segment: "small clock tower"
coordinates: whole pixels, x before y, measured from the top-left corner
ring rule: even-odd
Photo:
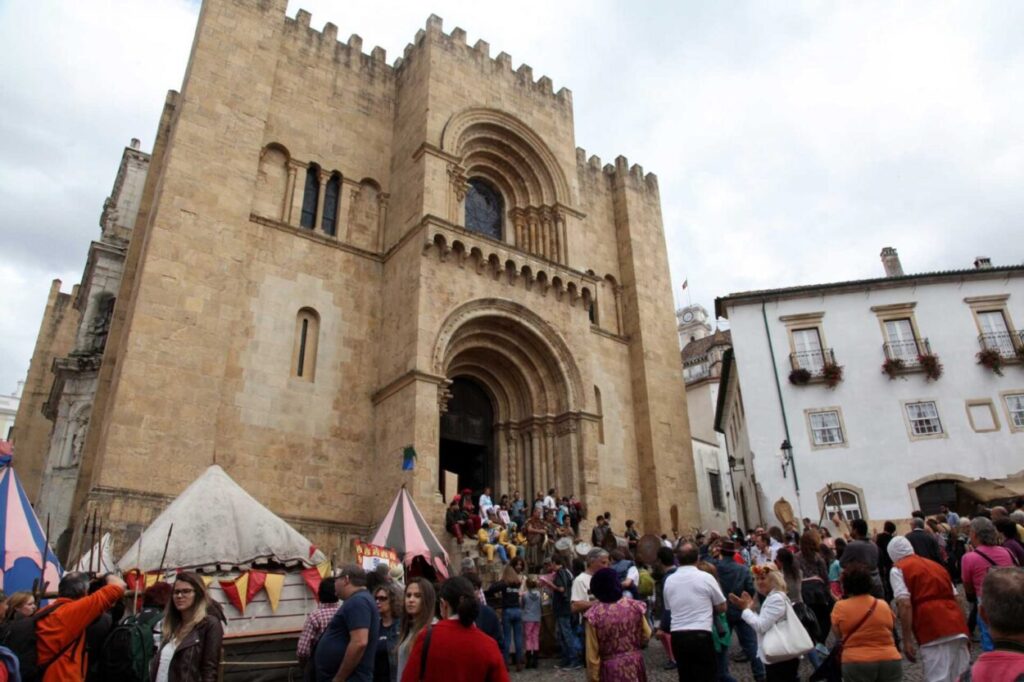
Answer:
[[[676,310],[677,328],[681,348],[685,346],[692,341],[708,337],[712,332],[712,326],[709,321],[709,315],[706,309],[697,303]]]

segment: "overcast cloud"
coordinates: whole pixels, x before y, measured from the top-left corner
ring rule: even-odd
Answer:
[[[365,52],[380,44],[392,62],[432,11],[444,18],[446,32],[460,25],[471,43],[484,38],[494,55],[502,51],[574,93],[577,145],[611,163],[620,153],[659,177],[676,300],[686,301],[678,286],[688,278],[691,299],[712,309],[714,296],[742,290],[881,275],[878,251],[887,244],[898,248],[907,272],[967,267],[976,255],[990,255],[997,265],[1024,262],[1024,40],[1024,3],[938,3],[652,2],[635,5],[602,1],[493,3],[448,1],[378,3],[290,0],[290,17],[301,7],[312,11],[314,28],[333,21],[344,41],[351,32],[363,36]],[[0,290],[4,294],[6,330],[0,338],[0,392],[8,392],[25,375],[51,280],[60,277],[65,292],[78,280],[124,145],[137,136],[149,151],[165,92],[181,86],[199,5],[181,0],[0,1],[0,247]]]

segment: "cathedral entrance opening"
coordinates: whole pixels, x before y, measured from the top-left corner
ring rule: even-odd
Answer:
[[[494,410],[489,396],[478,383],[468,377],[456,377],[450,387],[451,396],[449,400],[447,412],[441,415],[440,434],[439,487],[445,499],[449,499],[460,490],[469,488],[478,494],[485,486],[494,486]],[[455,474],[458,478],[457,490],[447,490],[445,484],[445,471]]]
[[[579,379],[573,358],[559,338],[535,313],[510,302],[483,298],[466,304],[452,313],[441,329],[435,355],[436,370],[452,382],[448,388],[449,396],[441,417],[440,448],[440,469],[459,474],[459,489],[471,488],[476,492],[489,485],[496,495],[518,491],[528,501],[536,494],[554,486],[561,494],[583,494],[579,469],[582,445],[578,403]],[[442,480],[441,490],[449,500],[454,493],[444,489]]]

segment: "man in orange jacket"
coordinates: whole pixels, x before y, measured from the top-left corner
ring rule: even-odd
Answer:
[[[112,607],[125,593],[125,583],[115,575],[109,574],[105,577],[106,585],[91,595],[87,595],[89,582],[86,573],[68,573],[61,579],[58,589],[58,597],[47,609],[55,609],[42,617],[36,622],[37,658],[40,666],[49,664],[42,682],[82,682],[87,668],[84,633],[89,625],[105,611]]]

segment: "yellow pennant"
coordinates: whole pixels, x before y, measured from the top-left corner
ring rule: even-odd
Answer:
[[[209,587],[213,580],[213,576],[206,575],[202,575],[201,577],[205,587]]]
[[[273,613],[276,613],[283,588],[285,575],[277,573],[268,573],[265,580],[264,589],[266,591],[271,607]]]
[[[247,604],[247,595],[249,575],[248,572],[241,574],[234,582],[238,592],[238,597],[241,602],[242,606],[241,610],[244,614],[245,607]]]
[[[160,576],[157,574],[146,574],[145,579],[145,583],[146,589],[156,584]]]
[[[331,564],[330,560],[326,560],[317,566],[318,571],[320,574],[321,578],[326,578],[331,570]]]

